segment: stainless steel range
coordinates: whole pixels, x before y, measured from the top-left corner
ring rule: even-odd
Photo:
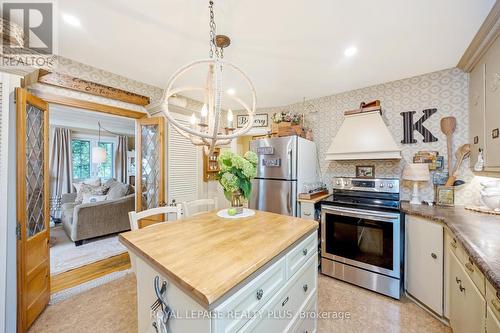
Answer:
[[[399,179],[377,179],[333,178],[333,194],[321,202],[321,269],[322,273],[398,299],[400,298],[403,264],[403,241],[404,236],[402,218],[399,208]]]

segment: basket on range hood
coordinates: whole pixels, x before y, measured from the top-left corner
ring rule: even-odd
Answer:
[[[326,154],[326,160],[346,160],[401,159],[401,149],[396,143],[383,119],[382,119],[380,106],[364,108],[358,110],[345,112],[345,117]]]

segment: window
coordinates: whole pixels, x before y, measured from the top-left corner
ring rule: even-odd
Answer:
[[[107,180],[114,177],[114,142],[98,142],[98,140],[91,138],[83,138],[76,138],[71,140],[73,178],[77,180],[82,180],[91,178],[97,176]],[[106,150],[106,161],[101,164],[96,164],[92,163],[92,148],[97,146],[101,147]]]
[[[102,178],[108,179],[113,177],[114,164],[113,151],[114,153],[113,147],[113,143],[109,142],[100,142],[99,141],[98,146],[104,148],[106,151],[106,161],[99,166],[99,169],[98,176]]]
[[[73,174],[73,179],[86,179],[90,178],[91,174],[91,168],[90,147],[90,141],[87,140],[73,139],[71,143],[72,154]]]

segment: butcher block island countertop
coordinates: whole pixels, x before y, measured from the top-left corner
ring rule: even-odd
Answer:
[[[217,216],[215,211],[176,221],[157,225],[143,229],[120,234],[119,240],[134,254],[143,260],[207,309],[216,301],[295,243],[318,229],[318,222],[293,217],[258,211],[254,216],[240,219],[225,219]]]

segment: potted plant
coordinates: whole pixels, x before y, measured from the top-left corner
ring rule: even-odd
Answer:
[[[251,151],[246,152],[243,156],[228,151],[224,151],[219,155],[218,162],[221,168],[216,177],[216,178],[222,186],[224,191],[225,196],[231,203],[231,207],[234,208],[236,213],[241,213],[243,210],[243,200],[247,200],[251,197],[252,187],[251,180],[256,177],[257,172],[256,167],[258,160],[257,155]]]

